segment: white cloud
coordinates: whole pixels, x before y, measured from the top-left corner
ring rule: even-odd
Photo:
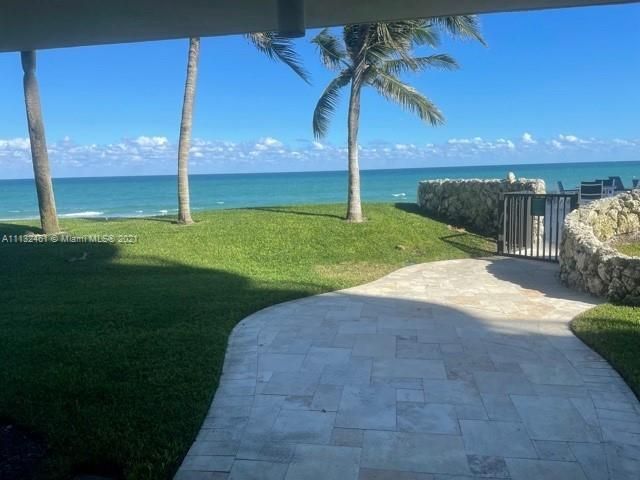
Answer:
[[[379,141],[359,145],[361,168],[382,168],[439,166],[461,164],[506,164],[603,160],[637,160],[640,156],[640,138],[592,139],[581,139],[574,135],[561,135],[548,139],[536,139],[529,133],[515,139],[499,138],[492,140],[479,137],[455,138],[439,143],[410,144]],[[271,137],[266,137],[256,141],[234,142],[216,140],[194,139],[191,146],[192,172],[198,173],[345,169],[347,148],[343,145],[336,145],[308,140],[286,143]],[[76,144],[69,138],[48,144],[53,173],[57,176],[153,174],[174,174],[178,146],[164,137],[143,136],[106,144]],[[0,139],[0,172],[5,177],[27,177],[32,175],[29,140],[25,138]]]
[[[140,146],[145,147],[158,147],[167,146],[169,142],[167,138],[168,137],[154,136],[155,137],[140,136],[133,141]],[[67,139],[69,137],[64,137]]]
[[[268,147],[280,147],[284,144],[278,140],[274,138],[270,137],[266,137],[261,140],[262,144]]]
[[[5,150],[26,150],[30,149],[30,140],[27,138],[16,138],[4,140],[0,139],[0,149]]]
[[[576,143],[579,141],[578,137],[577,137],[573,135],[564,135],[560,134],[559,136],[560,140],[570,143]]]
[[[532,145],[537,143],[537,142],[533,137],[531,133],[525,132],[522,136],[522,142],[525,144]]]
[[[254,144],[252,152],[252,156],[258,156],[262,152],[269,150],[276,150],[282,147],[283,143],[276,139],[272,137],[265,137],[260,139],[257,143]]]
[[[495,145],[488,141],[487,145],[491,145],[495,147],[496,148],[502,148],[515,149],[515,144],[510,140],[504,138],[500,138],[496,140]]]
[[[564,135],[560,134],[558,137],[560,141],[571,144],[587,144],[591,143],[591,142],[596,139],[583,139],[578,137],[574,135]]]

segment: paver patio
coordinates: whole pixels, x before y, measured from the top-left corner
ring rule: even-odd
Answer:
[[[575,315],[591,307],[596,300],[565,289],[556,278],[557,265],[514,259],[499,258],[443,261],[406,267],[370,284],[274,306],[243,319],[231,336],[219,389],[201,431],[176,476],[176,480],[224,479],[243,480],[418,480],[487,478],[587,480],[640,478],[640,404],[616,372],[604,360],[572,335],[567,324]]]

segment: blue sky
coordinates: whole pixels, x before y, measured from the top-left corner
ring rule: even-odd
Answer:
[[[445,38],[437,51],[452,54],[463,67],[455,72],[430,71],[405,78],[439,105],[447,119],[446,125],[434,129],[370,92],[364,94],[360,134],[363,168],[418,167],[451,165],[612,160],[640,160],[640,59],[638,55],[640,4],[486,15],[480,18],[488,46]],[[41,51],[38,57],[38,73],[54,176],[150,174],[173,173],[185,72],[187,40]],[[306,85],[284,66],[267,60],[241,37],[203,38],[192,153],[193,173],[341,169],[346,165],[346,95],[336,114],[328,138],[314,144],[310,118],[317,99],[330,77],[307,40],[316,32],[296,43],[314,84]],[[0,178],[31,177],[19,54],[0,54]]]

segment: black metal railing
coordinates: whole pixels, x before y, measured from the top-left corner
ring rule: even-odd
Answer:
[[[578,203],[578,195],[565,193],[551,194],[537,194],[529,192],[501,193],[499,203],[499,217],[498,254],[502,255],[522,257],[550,261],[558,261],[565,216],[576,208]]]

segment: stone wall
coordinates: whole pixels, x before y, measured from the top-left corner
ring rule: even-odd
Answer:
[[[453,180],[428,180],[419,182],[418,191],[418,206],[429,214],[458,226],[463,226],[478,233],[495,236],[498,232],[498,202],[500,193],[525,191],[539,193],[545,193],[545,184],[543,180],[516,179],[511,172],[505,180],[496,179],[488,180],[477,179]]]
[[[623,193],[611,198],[599,200],[576,210],[567,216],[561,244],[560,261],[562,281],[569,286],[600,296],[606,296],[609,300],[640,306],[640,257],[631,257],[618,252],[613,246],[618,238],[636,236],[640,231],[640,190],[635,190],[631,193]]]

